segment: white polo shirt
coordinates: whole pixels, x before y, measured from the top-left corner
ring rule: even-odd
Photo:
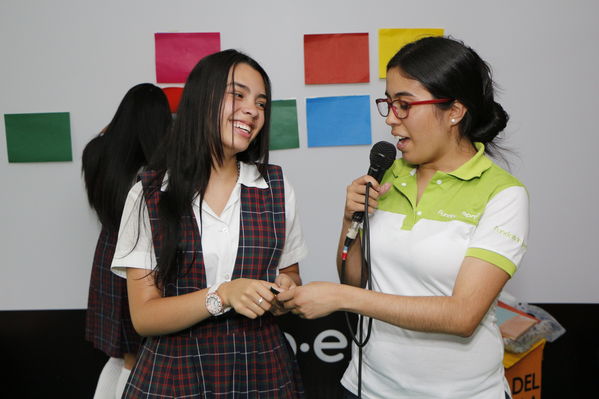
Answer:
[[[240,162],[239,178],[223,211],[218,215],[211,210],[208,204],[204,201],[201,208],[202,218],[202,229],[201,240],[208,288],[231,280],[238,249],[241,204],[240,200],[241,184],[247,187],[268,188],[267,184],[255,166]],[[137,182],[129,192],[123,211],[115,254],[111,267],[113,272],[122,277],[126,277],[126,268],[130,267],[151,270],[156,266],[156,261],[146,207],[142,206],[142,228],[139,230],[139,201],[143,199],[141,182]],[[294,189],[284,176],[286,238],[279,264],[279,270],[299,262],[307,256],[307,249],[303,236],[299,219],[296,212],[296,203]],[[199,196],[192,203],[194,215],[199,225],[200,217]],[[163,182],[162,191],[166,189],[167,179],[166,175]]]
[[[436,172],[417,204],[416,168],[399,159],[386,173],[382,182],[392,182],[392,188],[379,199],[378,209],[370,220],[372,281],[374,291],[405,296],[448,296],[452,293],[456,278],[465,256],[476,257],[492,263],[512,276],[525,253],[528,231],[528,193],[520,182],[484,155],[484,145],[477,143],[477,154],[461,167],[450,173]],[[472,336],[464,338],[448,334],[411,331],[378,320],[374,321],[371,339],[364,349],[362,393],[364,398],[407,398],[504,399],[504,391],[508,389],[503,370],[503,343],[496,322],[493,306]],[[354,345],[354,356],[342,380],[343,385],[351,391],[357,392],[357,352]]]

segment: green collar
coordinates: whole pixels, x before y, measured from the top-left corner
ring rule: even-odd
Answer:
[[[446,174],[448,174],[462,180],[470,180],[479,176],[493,165],[492,161],[484,154],[485,150],[484,144],[479,142],[474,142],[477,152],[472,158],[455,170]],[[395,178],[402,176],[404,177],[410,176],[414,176],[416,170],[416,166],[408,164],[405,161],[401,160],[401,162],[396,162],[393,166],[391,170]],[[406,176],[406,167],[411,172]]]
[[[448,173],[448,174],[456,177],[463,180],[470,180],[477,177],[481,177],[482,173],[492,166],[492,162],[489,158],[484,155],[485,149],[484,143],[476,142],[474,144],[478,152],[469,160],[457,169],[453,171]]]

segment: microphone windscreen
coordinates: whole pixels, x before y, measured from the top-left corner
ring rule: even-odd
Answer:
[[[394,145],[388,142],[384,141],[380,141],[373,146],[370,153],[370,164],[378,169],[385,170],[391,166],[395,160],[397,151]]]

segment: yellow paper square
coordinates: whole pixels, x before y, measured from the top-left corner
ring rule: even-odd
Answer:
[[[422,29],[379,29],[379,78],[386,78],[386,66],[390,59],[405,45],[420,38],[434,36],[444,36],[444,29],[429,29],[426,28]]]

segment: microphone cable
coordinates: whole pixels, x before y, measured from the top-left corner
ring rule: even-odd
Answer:
[[[370,236],[368,206],[369,192],[372,186],[371,183],[367,183],[365,195],[364,216],[362,227],[361,242],[361,252],[362,256],[360,285],[362,282],[364,270],[367,274],[365,289],[372,289],[372,274],[370,268]],[[358,398],[361,398],[363,352],[363,348],[368,342],[371,335],[373,318],[368,317],[368,324],[366,336],[367,337],[363,338],[364,333],[363,328],[364,315],[358,314],[358,330],[357,335],[352,326],[348,312],[344,312],[347,326],[351,336],[352,340],[358,349]],[[355,235],[352,237],[346,237],[341,257],[341,283],[345,284],[345,272],[347,256],[349,249],[355,240]],[[355,226],[356,233],[359,226]]]

